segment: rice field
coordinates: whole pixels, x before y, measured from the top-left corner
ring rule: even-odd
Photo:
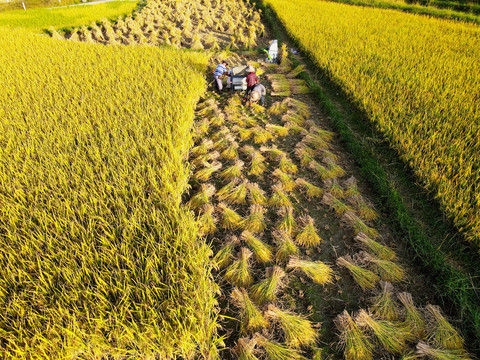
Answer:
[[[51,9],[47,8],[39,8],[23,10],[13,10],[0,13],[0,26],[7,27],[28,29],[30,31],[41,32],[52,27],[58,30],[65,28],[78,27],[84,25],[90,25],[104,19],[117,19],[118,16],[123,17],[131,14],[136,7],[138,3],[134,1],[116,1],[112,2],[90,5],[55,8]]]
[[[189,171],[185,159],[192,142],[193,110],[205,87],[203,72],[207,59],[206,55],[186,53],[171,49],[115,47],[59,41],[18,30],[0,28],[0,35],[0,115],[0,354],[5,359],[58,359],[191,358],[197,353],[208,359],[216,354],[216,315],[214,294],[217,288],[210,275],[209,248],[198,240],[195,218],[181,207],[181,198],[188,185]]]
[[[455,224],[475,244],[480,245],[480,193],[478,189],[480,182],[479,162],[480,140],[479,101],[480,81],[478,64],[480,39],[480,29],[477,25],[453,22],[392,11],[311,0],[302,1],[268,0],[268,4],[276,11],[290,33],[319,66],[327,72],[354,100],[386,137],[404,160],[415,172],[419,180],[432,191]]]

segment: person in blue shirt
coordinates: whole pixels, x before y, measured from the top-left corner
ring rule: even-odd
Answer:
[[[222,63],[217,66],[214,72],[213,77],[214,75],[214,80],[216,83],[218,91],[221,92],[223,88],[223,84],[222,81],[223,77],[227,72],[228,67],[228,63],[224,60]]]

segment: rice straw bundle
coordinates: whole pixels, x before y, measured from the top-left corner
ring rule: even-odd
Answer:
[[[299,251],[293,240],[291,235],[288,232],[280,230],[275,230],[272,234],[277,244],[277,247],[275,257],[278,262],[285,262],[291,257],[289,256],[297,255]]]
[[[364,252],[363,251],[363,255],[366,261],[368,261],[373,267],[375,272],[379,275],[382,280],[392,282],[396,282],[403,281],[406,277],[406,272],[404,268],[396,263],[389,260],[384,260],[376,258],[368,253]]]
[[[393,287],[391,283],[381,281],[380,284],[382,289],[381,292],[372,299],[372,305],[370,309],[373,315],[378,318],[384,320],[394,321],[398,319],[398,314],[397,305],[394,299],[393,294]]]
[[[257,356],[255,356],[255,349],[256,343],[255,339],[240,338],[237,342],[236,346],[234,348],[234,352],[237,358],[237,360],[258,360]]]
[[[288,234],[292,235],[296,233],[297,224],[293,213],[294,209],[290,206],[286,207],[284,207],[280,208],[278,212],[278,216],[282,218],[279,223],[277,228],[281,231],[287,232]]]
[[[374,288],[376,284],[380,281],[379,277],[374,273],[355,264],[352,259],[348,256],[346,256],[337,258],[337,265],[345,267],[349,270],[354,279],[357,283],[362,289],[370,289]]]
[[[301,222],[304,224],[302,230],[298,233],[296,237],[296,241],[299,245],[307,247],[317,246],[323,242],[322,238],[318,235],[315,227],[313,218],[307,215],[301,218]]]
[[[263,317],[262,313],[250,298],[247,292],[244,288],[234,288],[231,295],[231,298],[234,305],[241,309],[241,333],[253,332],[258,331],[266,327],[268,324],[264,317]]]
[[[216,225],[217,219],[213,214],[215,209],[211,204],[207,204],[202,206],[199,217],[197,221],[198,230],[199,234],[204,236],[214,234],[217,229]]]
[[[335,323],[339,331],[340,343],[344,350],[343,352],[345,360],[373,360],[373,351],[374,347],[367,337],[357,325],[348,312],[345,309],[344,312],[336,317]]]
[[[259,233],[264,231],[266,227],[266,222],[264,216],[266,210],[260,205],[250,205],[250,213],[245,219],[242,224],[242,228],[247,231],[254,233]]]
[[[197,146],[191,149],[190,154],[195,157],[200,155],[204,155],[208,153],[208,152],[213,146],[213,141],[209,139],[203,139],[203,140],[200,145]]]
[[[414,304],[412,296],[410,293],[403,292],[396,295],[404,307],[405,317],[405,323],[408,328],[413,332],[416,337],[422,339],[425,337],[426,323],[424,317]]]
[[[291,159],[285,155],[280,158],[279,167],[279,169],[285,173],[294,174],[296,174],[298,170],[297,165],[295,165]]]
[[[335,211],[336,214],[340,217],[344,215],[345,213],[350,212],[353,210],[351,207],[344,203],[340,200],[336,199],[331,193],[325,193],[322,198],[322,203],[326,205]]]
[[[418,354],[422,356],[426,356],[434,360],[470,360],[472,359],[466,351],[462,349],[437,349],[430,346],[423,342],[419,342],[416,347]]]
[[[292,207],[292,203],[288,196],[281,185],[282,184],[277,184],[272,187],[272,189],[274,192],[270,199],[269,200],[269,206],[280,208],[283,207]]]
[[[243,247],[239,252],[238,259],[233,262],[226,270],[224,275],[227,281],[239,287],[247,287],[253,282],[253,278],[250,272],[250,264],[249,260],[252,255],[252,252],[246,248]]]
[[[280,326],[285,334],[286,341],[287,345],[294,347],[307,346],[313,345],[316,341],[317,337],[317,333],[313,327],[311,322],[298,315],[292,313],[288,311],[284,311],[273,305],[269,305],[265,314],[266,318],[271,318],[279,322]]]
[[[266,127],[267,130],[274,135],[278,137],[283,137],[288,135],[289,131],[289,129],[283,126],[271,124],[267,124]]]
[[[356,215],[352,212],[351,211],[347,211],[342,217],[342,221],[347,224],[351,226],[354,230],[356,235],[357,235],[362,232],[371,238],[375,238],[379,237],[379,235],[378,231],[373,228],[372,228],[367,225]]]
[[[249,182],[247,185],[249,202],[252,204],[259,205],[267,205],[268,201],[267,196],[266,198],[265,193],[260,187],[257,183],[253,183]]]
[[[302,271],[313,280],[316,284],[324,285],[328,283],[332,283],[333,275],[333,270],[327,265],[320,261],[309,261],[300,259],[296,256],[292,256],[289,261],[287,265],[287,269],[298,269]]]
[[[375,320],[364,310],[362,308],[356,318],[357,325],[368,328],[373,331],[380,343],[386,351],[395,354],[402,354],[406,347],[406,341],[407,335],[406,329],[400,327],[394,323],[384,320]]]
[[[221,157],[226,160],[234,160],[238,158],[238,147],[239,147],[238,143],[234,141],[224,150],[221,153]]]
[[[258,345],[264,349],[269,360],[306,360],[297,349],[290,348],[277,342],[270,340],[263,336],[258,333],[254,335]]]
[[[314,185],[302,178],[297,178],[296,182],[297,186],[303,188],[305,194],[308,200],[310,200],[313,198],[321,198],[323,194],[323,190],[321,188]]]
[[[236,246],[239,242],[237,237],[235,236],[231,236],[227,241],[223,247],[216,253],[213,259],[214,264],[220,269],[225,267],[230,264],[233,257],[233,252]]]
[[[455,329],[445,318],[441,313],[440,308],[429,304],[425,308],[432,317],[432,321],[430,321],[428,325],[429,334],[429,339],[433,344],[445,349],[462,349],[464,345],[464,340]]]
[[[263,242],[252,234],[251,232],[247,231],[243,231],[241,235],[241,239],[252,249],[256,259],[261,263],[265,264],[272,261],[273,256],[271,247]]]
[[[273,266],[273,268],[267,268],[266,278],[251,287],[251,294],[258,304],[263,305],[268,302],[275,301],[277,292],[283,287],[283,279],[286,275],[284,271],[278,266]]]
[[[211,184],[205,183],[206,184],[202,184],[200,189],[186,204],[187,208],[194,210],[195,210],[201,207],[206,204],[210,204],[210,198],[214,195],[216,191],[215,186]]]
[[[296,186],[296,182],[292,180],[290,176],[281,170],[277,169],[271,174],[279,180],[282,185],[282,186],[285,191],[290,191],[294,190]]]
[[[221,201],[225,201],[232,204],[246,204],[247,188],[248,180],[238,181],[240,180],[236,179],[226,185],[217,192],[217,198]]]
[[[222,218],[221,225],[224,229],[229,230],[235,230],[241,228],[241,226],[243,222],[243,218],[237,213],[232,209],[231,209],[223,203],[219,203],[218,206],[222,213]]]
[[[203,164],[204,168],[199,170],[194,173],[193,178],[200,181],[208,181],[214,172],[216,172],[222,168],[222,164],[220,162],[216,161],[211,163],[205,162]]]
[[[371,239],[365,234],[363,232],[359,232],[353,239],[361,244],[362,248],[372,253],[377,257],[384,260],[388,260],[393,261],[397,259],[396,253],[389,247],[381,244]]]
[[[219,177],[224,179],[227,180],[231,180],[240,177],[242,174],[244,166],[244,162],[240,160],[236,160],[234,164],[225,169],[221,172],[220,171]]]

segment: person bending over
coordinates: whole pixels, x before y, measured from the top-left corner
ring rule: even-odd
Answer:
[[[259,83],[259,81],[254,68],[253,66],[249,65],[246,70],[248,74],[246,78],[247,86],[243,100],[245,102],[247,101],[248,97],[248,95],[252,92],[255,85]]]

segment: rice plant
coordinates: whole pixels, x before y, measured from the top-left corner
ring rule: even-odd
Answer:
[[[457,349],[462,349],[464,345],[464,341],[457,331],[445,318],[442,314],[438,306],[434,306],[429,304],[426,307],[427,312],[431,315],[432,319],[428,324],[428,331],[429,335],[428,338],[431,343],[441,348],[454,350]]]
[[[320,245],[324,240],[318,235],[315,227],[313,218],[307,215],[301,218],[301,222],[303,223],[302,229],[298,233],[295,239],[297,243],[301,246],[307,247],[311,247]]]
[[[310,145],[316,150],[327,149],[330,147],[330,141],[328,137],[324,136],[321,134],[312,133],[308,133],[302,140],[305,144]]]
[[[311,162],[314,161],[316,152],[310,147],[304,143],[300,142],[301,143],[298,143],[295,149],[295,154],[296,156],[299,160],[302,167],[308,167]]]
[[[200,235],[210,235],[216,232],[217,228],[216,224],[218,219],[214,215],[215,207],[210,204],[206,204],[201,207],[200,214],[197,221],[198,229]]]
[[[249,128],[244,128],[237,125],[235,125],[232,129],[233,131],[237,132],[239,137],[242,141],[246,141],[253,137],[253,129]]]
[[[322,285],[333,282],[333,270],[329,266],[324,263],[320,261],[311,261],[303,260],[295,256],[291,256],[287,265],[287,269],[297,269],[302,271],[316,283]]]
[[[253,140],[255,144],[264,144],[273,139],[274,138],[272,134],[267,130],[259,126],[256,126],[252,128]]]
[[[279,169],[277,169],[272,173],[272,177],[273,176],[279,180],[284,190],[288,192],[294,190],[296,186],[297,185],[295,181],[291,179],[291,177],[286,173]]]
[[[356,215],[352,212],[351,211],[347,211],[342,217],[342,221],[349,225],[353,228],[356,235],[357,235],[362,232],[366,235],[371,238],[375,238],[379,237],[379,234],[377,230],[367,225]]]
[[[343,353],[345,360],[373,360],[373,354],[374,346],[363,332],[357,325],[348,312],[345,309],[344,312],[336,317],[335,323],[339,331],[340,343],[344,350]]]
[[[334,174],[333,174],[326,168],[322,165],[316,161],[314,160],[309,163],[308,167],[316,173],[322,180],[326,180],[335,178]]]
[[[325,159],[324,161],[326,162],[327,166],[332,178],[339,178],[345,176],[346,172],[346,171],[332,160],[330,159]]]
[[[274,96],[282,96],[286,97],[291,95],[290,83],[288,79],[282,74],[268,74],[267,77],[271,82],[272,90],[271,95]]]
[[[294,216],[294,211],[293,207],[289,206],[287,207],[283,207],[279,209],[277,214],[281,219],[278,224],[277,228],[281,231],[283,231],[291,235],[295,234],[297,231],[297,223]]]
[[[226,241],[222,248],[214,255],[213,261],[216,266],[221,269],[229,265],[234,257],[234,252],[235,248],[239,242],[238,238],[235,236],[230,236]]]
[[[299,100],[292,98],[286,98],[285,100],[284,98],[284,103],[296,113],[306,119],[308,119],[311,115],[311,113],[309,105]]]
[[[394,321],[398,319],[398,307],[395,301],[393,291],[395,290],[391,284],[392,283],[380,281],[381,291],[376,296],[372,298],[372,304],[370,309],[374,317],[384,320]]]
[[[399,293],[397,297],[402,304],[404,308],[405,324],[417,338],[423,339],[425,337],[426,323],[424,317],[418,308],[414,304],[412,296],[410,293],[403,292]]]
[[[269,200],[269,206],[280,208],[284,207],[289,208],[287,207],[292,207],[293,205],[289,197],[286,193],[281,185],[282,184],[277,184],[272,187],[273,193]]]
[[[225,279],[238,287],[247,287],[253,282],[253,278],[250,272],[251,265],[249,260],[252,255],[252,253],[248,248],[242,247],[238,255],[238,257],[226,270],[224,274]]]
[[[309,87],[305,81],[301,79],[290,79],[289,81],[290,89],[292,94],[306,94],[310,92],[310,88]]]
[[[244,288],[234,288],[231,294],[231,298],[234,305],[238,307],[241,311],[240,318],[241,316],[241,334],[252,333],[263,329],[267,327],[268,323],[262,314],[260,310],[254,303],[250,298],[247,292]]]
[[[404,268],[392,261],[388,260],[379,259],[368,253],[364,252],[363,255],[365,260],[368,261],[374,270],[380,277],[382,280],[390,282],[397,282],[405,280],[406,276],[406,272]]]
[[[192,197],[186,204],[186,206],[190,209],[195,210],[203,206],[203,205],[210,204],[210,198],[215,194],[216,190],[215,186],[211,184],[205,183],[203,184],[202,184],[199,191],[194,195]]]
[[[260,187],[257,183],[253,183],[249,182],[247,185],[248,193],[248,197],[249,201],[251,204],[264,206],[268,204],[268,199],[265,195],[265,193]]]
[[[435,348],[423,342],[419,342],[416,347],[416,351],[419,355],[427,357],[434,360],[471,360],[472,358],[465,350],[461,349],[441,349]]]
[[[255,339],[239,338],[233,350],[236,356],[237,360],[259,360],[257,356],[254,354],[256,353],[255,349],[256,343]]]
[[[257,261],[264,264],[271,262],[273,258],[272,248],[267,244],[263,242],[250,232],[248,231],[243,231],[241,235],[241,239],[251,248],[254,254]]]
[[[279,115],[283,114],[287,111],[288,107],[286,103],[278,101],[271,105],[267,112],[272,115]]]
[[[214,173],[218,171],[222,168],[222,164],[217,161],[215,161],[211,163],[205,162],[202,164],[203,168],[199,170],[194,173],[193,178],[200,181],[208,181]]]
[[[340,200],[335,198],[331,193],[324,193],[323,197],[322,198],[322,203],[333,209],[338,216],[341,217],[346,213],[348,212],[352,212],[353,210],[352,208]]]
[[[194,157],[207,154],[209,150],[213,147],[213,141],[209,139],[203,139],[199,146],[194,147],[190,150],[190,154]]]
[[[263,305],[268,302],[276,301],[276,296],[278,292],[284,285],[283,279],[285,278],[286,274],[279,266],[274,266],[267,269],[265,279],[256,284],[252,286],[250,291],[252,296],[258,304]]]
[[[263,348],[269,360],[306,360],[306,358],[302,356],[299,350],[285,346],[275,341],[269,339],[258,333],[254,335],[258,346]]]
[[[273,238],[274,238],[277,245],[276,251],[275,253],[275,257],[278,262],[285,263],[291,256],[298,255],[299,251],[290,233],[280,230],[275,230],[272,234]]]
[[[356,317],[355,321],[359,326],[369,328],[375,335],[384,349],[388,352],[394,354],[402,354],[406,347],[406,339],[409,335],[406,329],[399,326],[392,322],[384,320],[374,320],[365,310],[361,309]]]
[[[251,155],[251,160],[250,169],[248,173],[250,175],[260,175],[264,173],[267,168],[266,164],[265,163],[265,159],[263,155],[259,152],[258,151],[254,151]]]
[[[346,256],[337,258],[337,265],[345,267],[349,270],[354,279],[361,288],[365,290],[374,288],[380,280],[377,274],[374,273],[367,269],[365,269],[355,264],[352,259],[348,256]]]
[[[266,155],[270,160],[275,161],[280,161],[282,157],[286,156],[286,153],[283,151],[279,149],[274,145],[271,147],[261,146],[260,149],[261,152],[266,154]]]
[[[326,190],[327,191],[335,198],[338,199],[342,199],[344,196],[344,191],[340,184],[338,183],[337,179],[329,179],[324,182]]]
[[[314,198],[322,198],[323,194],[323,190],[321,188],[314,185],[302,178],[297,178],[296,183],[298,187],[302,188],[304,193],[308,200],[310,200]]]
[[[355,206],[356,210],[356,211],[361,218],[367,221],[372,221],[378,218],[378,213],[373,209],[372,205],[367,202],[361,195],[354,195],[349,198],[349,201]]]
[[[240,160],[236,160],[234,164],[226,168],[219,173],[219,177],[226,180],[233,180],[233,179],[241,177],[244,167],[244,162]]]
[[[244,218],[232,209],[230,209],[227,205],[223,203],[219,203],[218,206],[222,214],[221,227],[227,230],[235,230],[241,228]]]
[[[288,123],[294,124],[298,126],[303,126],[305,123],[305,117],[295,111],[289,110],[288,112],[283,115],[281,119],[283,123],[287,124]]]
[[[286,344],[295,348],[303,346],[310,346],[316,343],[317,333],[309,320],[288,311],[282,310],[274,305],[270,304],[266,309],[265,316],[278,322],[285,335]]]
[[[385,260],[396,261],[397,257],[396,253],[389,247],[381,244],[370,238],[362,232],[359,232],[353,239],[358,242],[364,250],[368,251],[375,255],[378,258]]]

